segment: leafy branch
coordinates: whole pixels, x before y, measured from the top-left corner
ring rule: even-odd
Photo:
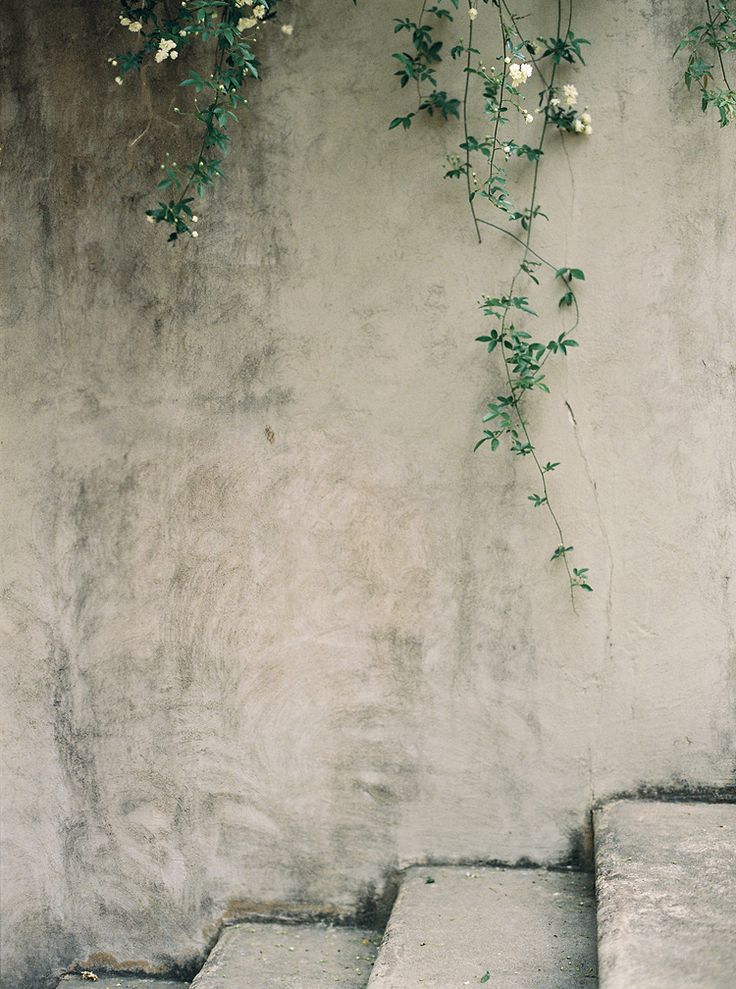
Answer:
[[[705,19],[703,23],[695,25],[680,42],[673,55],[687,51],[687,61],[684,77],[687,88],[691,89],[694,84],[701,94],[701,111],[705,112],[712,106],[718,114],[720,126],[724,127],[736,119],[736,91],[732,88],[726,66],[728,56],[736,53],[736,6],[732,0],[721,0],[716,4],[711,0],[705,0],[704,9]]]
[[[199,236],[194,226],[199,221],[192,208],[195,198],[202,198],[222,175],[221,165],[230,145],[230,125],[238,120],[237,111],[247,104],[243,91],[247,81],[259,78],[260,64],[252,48],[261,26],[274,19],[278,0],[187,0],[177,5],[173,14],[165,0],[121,0],[120,24],[138,37],[140,47],[108,59],[119,72],[115,81],[121,86],[127,74],[141,69],[147,59],[152,57],[155,62],[175,61],[185,50],[197,44],[214,48],[211,71],[203,75],[192,68],[180,85],[194,90],[194,108],[188,115],[177,106],[174,112],[195,119],[204,130],[196,156],[188,163],[179,166],[168,154],[161,168],[164,174],[157,188],[173,195],[145,213],[150,223],[165,223],[170,229],[168,240],[174,242],[183,235]],[[208,102],[200,107],[199,98],[203,93]],[[283,25],[282,32],[291,34],[291,25]]]

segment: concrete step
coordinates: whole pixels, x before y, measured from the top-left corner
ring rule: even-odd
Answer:
[[[365,989],[380,939],[376,932],[316,924],[245,923],[225,929],[202,969],[192,983],[191,989]]]
[[[487,984],[488,989],[593,989],[597,986],[595,919],[592,877],[578,873],[523,869],[442,867],[409,869],[400,889],[369,984],[369,989],[446,989]]]
[[[616,801],[594,814],[600,979],[601,989],[733,989],[736,985],[736,804],[665,803],[652,801]]]
[[[94,972],[90,972],[85,979],[80,975],[64,975],[58,985],[57,989],[187,989],[189,983],[176,980],[165,980],[146,976],[108,975]]]

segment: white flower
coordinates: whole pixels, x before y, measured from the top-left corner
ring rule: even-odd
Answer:
[[[503,145],[503,152],[508,155],[511,153],[511,148],[509,145],[505,145],[504,147]]]
[[[587,124],[584,128],[584,135],[589,136],[593,133],[593,129],[591,124]]]
[[[532,74],[533,70],[532,66],[528,64],[522,64],[514,63],[510,65],[509,72],[512,84],[517,87],[526,83]]]
[[[583,112],[580,116],[582,123],[587,126],[591,124],[592,120],[591,115],[587,112]]]
[[[187,33],[185,29],[184,31],[183,29],[179,31],[179,36],[184,37],[186,37]]]
[[[563,92],[565,105],[570,108],[576,105],[578,97],[578,90],[573,84],[565,84],[563,87]]]
[[[528,124],[533,123],[534,119],[534,116],[530,113],[526,112],[524,118],[526,123]]]
[[[237,29],[242,32],[254,26],[257,22],[256,18],[248,18],[240,18],[237,24]]]
[[[131,22],[130,18],[119,16],[119,21],[122,26],[128,26],[132,23]]]
[[[149,215],[147,215],[146,218],[147,222],[152,223],[156,222],[155,221],[153,216]]]
[[[574,122],[574,129],[576,133],[581,133],[585,130],[585,126],[581,120],[582,119],[576,118]]]
[[[469,7],[468,12],[468,16],[472,22],[477,16],[477,9],[473,7]]]
[[[283,24],[281,28],[281,32],[286,35],[291,36],[293,33],[293,25],[289,24]]]
[[[178,51],[174,50],[172,50],[169,57],[173,60],[175,60],[178,56]]]
[[[555,107],[559,106],[560,102],[560,100],[556,97],[555,97],[550,100],[550,105],[554,107]]]
[[[267,8],[262,4],[259,4],[253,7],[253,13],[254,17],[260,20],[264,18],[267,12]]]
[[[506,64],[510,64],[511,62],[511,58],[508,56],[507,55],[504,59],[504,61]]]
[[[198,235],[198,231],[194,230],[195,231],[191,231],[191,234],[192,238],[196,238],[200,235]]]
[[[143,26],[141,22],[137,21],[132,21],[128,26],[129,31],[135,33],[139,33],[142,29]]]
[[[116,76],[114,81],[119,85],[122,85],[123,83],[123,78],[119,76]]]
[[[191,218],[192,222],[198,222],[198,216],[194,215]]]

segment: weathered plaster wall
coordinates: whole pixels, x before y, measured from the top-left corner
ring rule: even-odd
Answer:
[[[550,150],[541,197],[555,221],[546,246],[587,270],[581,351],[552,373],[553,395],[535,405],[540,448],[562,462],[558,499],[597,588],[575,617],[546,559],[555,539],[525,499],[533,484],[525,464],[471,453],[483,403],[498,387],[473,338],[485,327],[472,301],[499,286],[507,261],[501,244],[474,245],[459,188],[441,180],[441,157],[458,133],[440,125],[389,134],[386,119],[406,106],[391,76],[393,0],[293,3],[294,38],[273,40],[268,74],[229,163],[229,183],[203,211],[200,240],[171,250],[142,218],[142,189],[164,150],[186,146],[169,121],[165,66],[144,88],[114,86],[103,58],[118,45],[113,2],[5,0],[1,8],[3,52],[3,508],[3,986],[35,987],[58,966],[97,953],[158,967],[196,957],[221,914],[281,902],[353,912],[395,865],[426,858],[561,861],[570,854],[592,801],[645,784],[726,787],[734,767],[734,462],[735,133],[718,131],[683,91],[670,56],[690,4],[636,0],[581,4],[579,29],[596,42],[581,86],[595,113],[595,136]],[[150,132],[126,150],[152,117]]]

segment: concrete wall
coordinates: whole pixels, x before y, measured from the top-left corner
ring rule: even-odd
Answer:
[[[684,91],[670,56],[691,4],[637,0],[581,4],[579,30],[596,43],[578,84],[595,115],[594,138],[550,143],[540,199],[554,220],[538,243],[586,270],[580,352],[551,371],[552,396],[532,403],[540,450],[564,464],[555,481],[560,508],[597,591],[571,613],[564,583],[547,559],[556,539],[525,498],[535,485],[526,463],[472,452],[484,403],[501,385],[473,338],[487,327],[473,301],[501,285],[509,265],[506,244],[474,244],[459,186],[442,180],[442,156],[458,140],[457,127],[421,126],[406,135],[387,131],[387,119],[410,106],[394,86],[391,18],[412,7],[386,0],[293,3],[294,38],[269,41],[269,70],[228,165],[229,182],[202,211],[200,240],[170,249],[142,217],[142,192],[166,148],[183,154],[187,136],[171,127],[169,65],[118,90],[103,59],[120,44],[113,0],[4,0],[3,20],[3,419],[3,986],[31,988],[75,958],[162,968],[197,958],[222,916],[289,905],[305,911],[366,912],[394,866],[423,859],[561,862],[574,852],[594,801],[643,786],[728,787],[734,768],[734,466],[735,130],[720,132]]]

